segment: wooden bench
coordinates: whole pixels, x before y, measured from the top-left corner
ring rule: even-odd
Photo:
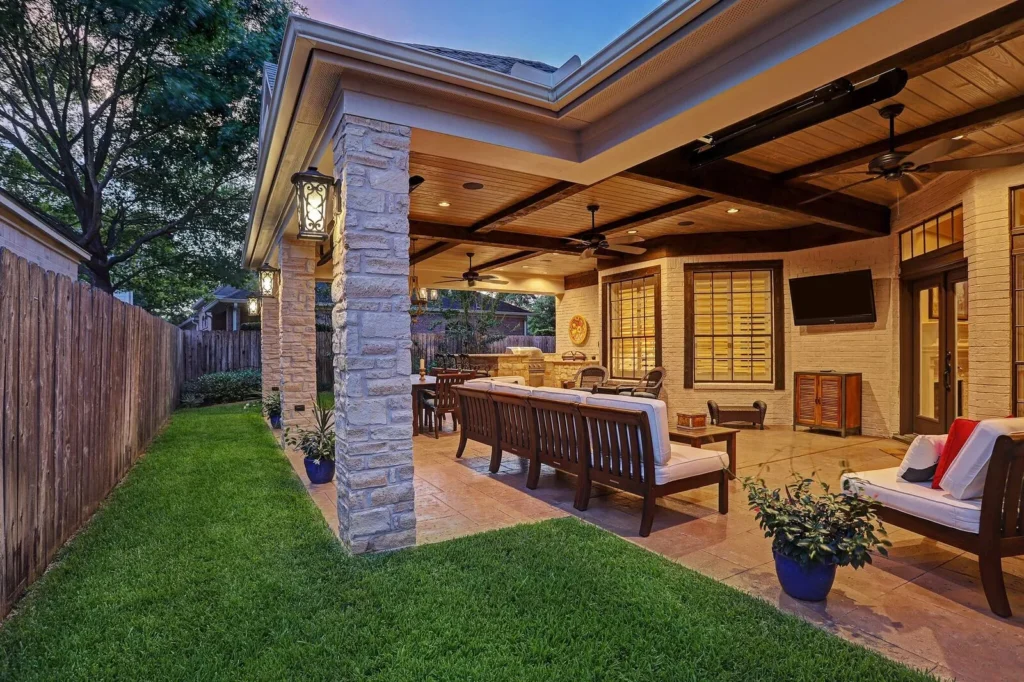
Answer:
[[[708,400],[708,408],[712,425],[719,425],[730,422],[747,422],[764,430],[764,420],[768,405],[763,401],[757,400],[750,406],[719,406],[715,400]]]
[[[1024,432],[997,437],[985,476],[979,515],[976,500],[953,500],[940,489],[929,495],[930,482],[918,484],[890,483],[893,469],[845,474],[842,481],[846,488],[854,487],[868,495],[882,494],[878,516],[882,521],[977,555],[982,585],[990,608],[996,614],[1007,619],[1012,616],[1003,576],[1001,558],[1024,555],[1024,504],[1021,497],[1024,484]],[[923,502],[932,505],[932,516],[943,503],[957,507],[953,510],[962,522],[977,521],[977,532],[952,527],[894,507],[902,504],[900,488],[913,490],[914,485],[923,486],[910,501],[921,511]]]

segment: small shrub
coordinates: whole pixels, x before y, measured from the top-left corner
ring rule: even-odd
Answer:
[[[257,321],[258,322],[245,322],[240,324],[240,330],[245,331],[261,331],[261,323]]]
[[[242,409],[260,409],[263,414],[270,418],[280,417],[282,412],[281,394],[278,392],[273,392],[259,401],[249,403]]]
[[[182,405],[189,406],[198,406],[249,400],[260,395],[262,386],[261,371],[250,369],[215,373],[205,375],[185,383],[182,390]],[[189,399],[189,405],[184,401],[187,395]]]
[[[327,402],[317,397],[313,405],[314,421],[314,427],[310,429],[297,428],[294,436],[290,428],[285,430],[285,440],[287,444],[303,452],[305,456],[318,462],[322,459],[330,461],[335,461],[335,442],[334,415]]]

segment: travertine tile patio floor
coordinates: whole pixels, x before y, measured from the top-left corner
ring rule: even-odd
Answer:
[[[941,677],[969,680],[1024,680],[1024,559],[1003,560],[1014,618],[1005,621],[990,613],[979,580],[975,557],[901,529],[890,529],[891,554],[860,570],[841,569],[828,601],[817,604],[796,601],[782,593],[775,578],[769,540],[764,538],[747,506],[739,482],[732,482],[729,515],[717,514],[717,489],[710,487],[660,500],[652,534],[647,538],[639,538],[640,498],[598,489],[586,513],[572,508],[574,480],[546,468],[536,491],[526,490],[526,463],[507,455],[498,474],[488,474],[488,449],[471,442],[463,459],[455,459],[458,437],[448,432],[439,439],[421,435],[414,438],[415,475],[418,543],[429,543],[493,529],[572,514],[672,560],[766,600],[836,634]],[[774,484],[786,483],[796,473],[806,476],[814,473],[835,486],[842,470],[867,470],[897,466],[906,446],[891,440],[857,436],[844,439],[775,427],[763,431],[743,430],[738,437],[738,474],[759,476]],[[289,458],[331,527],[338,532],[334,484],[309,485],[298,454],[290,451]]]

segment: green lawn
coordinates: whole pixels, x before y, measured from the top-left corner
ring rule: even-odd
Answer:
[[[818,630],[765,604],[572,518],[523,526],[382,556],[351,559],[339,546],[256,413],[225,406],[181,411],[91,525],[74,542],[0,630],[0,680],[365,680],[907,680],[925,677]]]

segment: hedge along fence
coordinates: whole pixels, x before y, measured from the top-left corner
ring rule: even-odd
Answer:
[[[0,520],[0,617],[6,614],[23,590],[42,574],[55,552],[86,522],[151,441],[177,405],[182,376],[181,331],[166,322],[87,285],[47,271],[0,248]]]
[[[184,358],[184,377],[186,381],[195,379],[206,374],[244,369],[261,369],[261,332],[252,330],[232,331],[204,331],[190,330],[183,332]]]

